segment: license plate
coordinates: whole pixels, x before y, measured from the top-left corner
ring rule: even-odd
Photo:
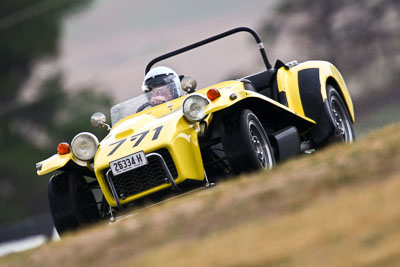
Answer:
[[[110,167],[114,176],[124,173],[139,167],[146,165],[148,162],[146,157],[143,151],[141,151],[130,155],[111,162],[110,163]]]

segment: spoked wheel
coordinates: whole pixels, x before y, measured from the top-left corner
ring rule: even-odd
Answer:
[[[275,163],[275,161],[272,149],[266,133],[262,125],[254,113],[249,110],[242,110],[238,117],[226,121],[221,134],[221,141],[225,151],[226,157],[233,172],[238,173],[245,171],[250,171],[258,169],[271,169]]]
[[[327,87],[327,102],[330,115],[335,129],[334,134],[332,137],[335,140],[339,141],[343,141],[347,143],[351,143],[355,140],[355,136],[353,128],[351,119],[347,108],[341,96],[333,86],[329,85]]]

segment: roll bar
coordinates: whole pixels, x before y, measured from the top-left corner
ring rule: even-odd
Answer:
[[[165,54],[155,58],[148,63],[145,70],[145,74],[147,74],[151,68],[156,63],[174,56],[185,52],[204,45],[226,37],[239,32],[247,32],[251,34],[254,38],[257,43],[261,55],[264,63],[267,69],[271,69],[272,67],[268,60],[264,47],[260,37],[257,32],[250,28],[246,27],[238,27],[222,33],[203,40],[184,47]]]

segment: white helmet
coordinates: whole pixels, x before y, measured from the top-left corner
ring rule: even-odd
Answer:
[[[142,87],[143,92],[146,93],[150,92],[155,89],[162,88],[169,88],[173,97],[173,99],[181,97],[183,93],[179,77],[176,72],[171,69],[167,67],[162,66],[158,66],[150,70],[145,76]]]

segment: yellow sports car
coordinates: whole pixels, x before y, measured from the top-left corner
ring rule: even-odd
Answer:
[[[51,211],[56,229],[60,233],[106,218],[114,218],[115,213],[122,211],[148,199],[159,199],[170,191],[183,192],[194,186],[207,186],[215,182],[218,178],[237,173],[261,169],[270,169],[277,163],[293,156],[311,151],[338,140],[350,143],[355,139],[353,128],[354,114],[352,101],[341,74],[331,63],[323,61],[292,62],[284,63],[278,59],[273,67],[269,62],[259,35],[248,27],[239,27],[155,58],[145,68],[146,75],[142,87],[144,94],[111,107],[111,126],[107,124],[105,115],[97,112],[90,118],[94,127],[106,127],[110,133],[100,142],[92,133],[82,132],[75,136],[70,144],[63,142],[58,147],[58,154],[36,164],[38,175],[58,172],[49,179],[48,194]],[[224,81],[196,91],[196,80],[191,77],[179,75],[169,68],[152,66],[163,60],[239,32],[247,32],[255,38],[266,70],[233,80]]]

